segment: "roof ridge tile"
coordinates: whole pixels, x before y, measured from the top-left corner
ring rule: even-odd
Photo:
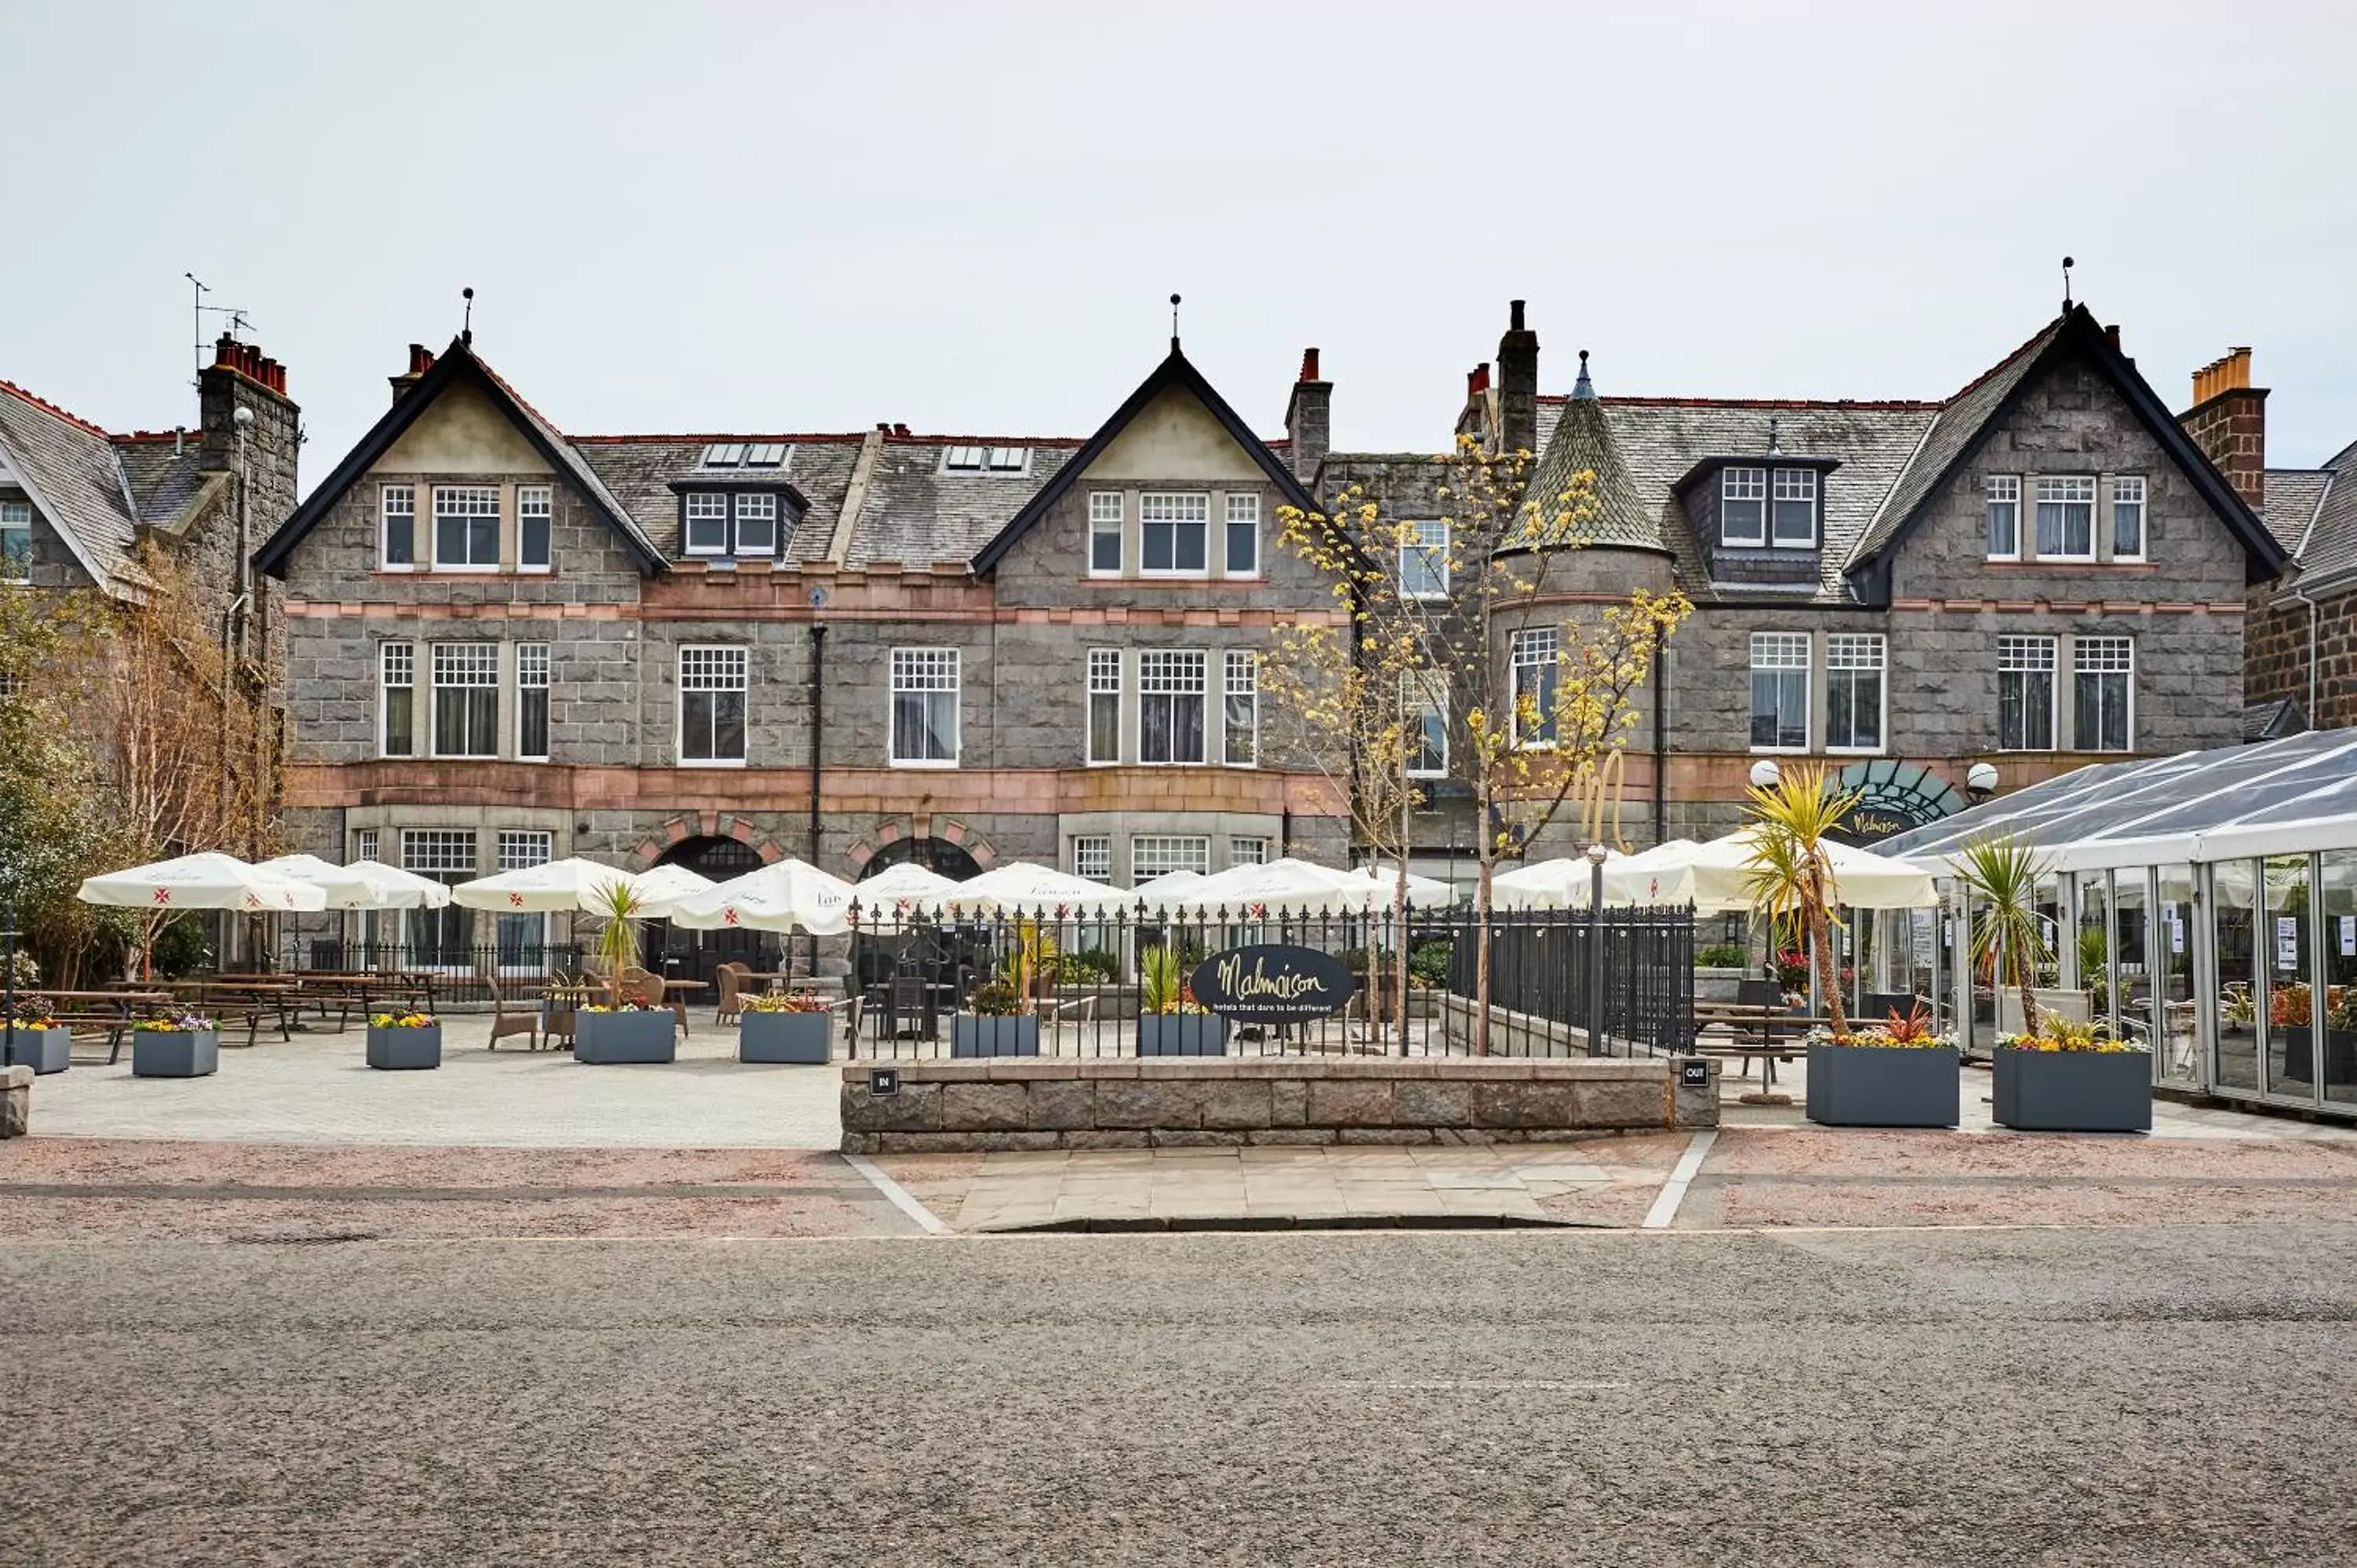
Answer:
[[[17,384],[0,378],[0,390],[15,395],[48,413],[70,423],[88,433],[104,437],[111,435],[103,428]]]

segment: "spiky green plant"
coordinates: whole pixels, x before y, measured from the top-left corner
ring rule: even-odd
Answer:
[[[609,1004],[620,1006],[622,972],[639,963],[640,926],[644,902],[630,885],[618,880],[595,889],[587,898],[584,908],[601,922],[595,941],[595,950],[606,969]]]
[[[1857,792],[1831,789],[1822,765],[1798,764],[1782,769],[1774,785],[1751,787],[1749,814],[1752,820],[1752,851],[1746,864],[1746,893],[1770,920],[1806,932],[1820,992],[1825,998],[1833,1034],[1839,1039],[1851,1032],[1836,974],[1831,935],[1837,893],[1831,858],[1832,832],[1860,799]]]
[[[1171,1014],[1178,1010],[1181,994],[1181,967],[1178,953],[1169,945],[1144,948],[1139,956],[1142,1011],[1153,1015]]]
[[[2024,1034],[2036,1035],[2039,1029],[2034,987],[2039,966],[2052,960],[2037,907],[2038,885],[2048,868],[2030,845],[2010,835],[1986,834],[1966,842],[1953,860],[1957,875],[1976,907],[1969,935],[1974,960],[1986,968],[1993,986],[2015,985],[2022,1004]]]

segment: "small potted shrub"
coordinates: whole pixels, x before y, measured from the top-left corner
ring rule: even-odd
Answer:
[[[143,1077],[193,1077],[212,1074],[218,1068],[219,1032],[216,1019],[192,1013],[172,1017],[142,1020],[133,1023],[133,1074]]]
[[[2357,985],[2331,986],[2328,992],[2328,1007],[2324,1022],[2324,1043],[2327,1083],[2339,1088],[2357,1081]]]
[[[742,997],[738,1059],[745,1062],[822,1065],[830,1061],[833,1016],[816,993],[807,989],[798,992],[772,991]]]
[[[976,986],[966,1001],[966,1010],[952,1019],[952,1057],[970,1058],[1039,1055],[1038,1016],[1024,1011],[1025,1000],[1014,984],[1002,977]]]
[[[594,895],[590,907],[601,922],[595,947],[606,971],[607,1002],[582,1006],[576,1014],[573,1052],[576,1061],[596,1065],[669,1063],[675,1059],[678,1015],[672,1008],[659,1004],[652,1006],[623,995],[622,974],[638,964],[641,902],[631,887],[617,883]]]
[[[1819,1124],[1885,1127],[1945,1127],[1958,1124],[1960,1094],[1959,1058],[1954,1038],[1935,1032],[1929,1013],[1920,1007],[1905,1018],[1893,1010],[1884,1024],[1838,1036],[1825,1029],[1812,1033],[1807,1052],[1806,1113]]]
[[[2284,1078],[2312,1082],[2314,1057],[2314,1010],[2311,988],[2305,982],[2271,987],[2269,996],[2270,1034],[2282,1047],[2285,1060]]]
[[[2152,1060],[2148,1051],[2111,1037],[2104,1025],[2062,1019],[2049,1012],[2036,1031],[1999,1036],[1994,1053],[1994,1118],[1999,1124],[2020,1131],[2150,1131]]]
[[[70,1029],[58,1023],[48,1002],[40,996],[17,996],[13,1015],[0,1015],[0,1067],[20,1065],[31,1067],[37,1075],[66,1071],[70,1064]]]
[[[389,1070],[431,1069],[441,1064],[442,1032],[437,1016],[417,1012],[395,1013],[388,1012],[372,1015],[368,1025],[365,1049],[365,1063],[371,1069]]]
[[[1146,949],[1140,955],[1141,1009],[1137,1023],[1137,1052],[1141,1056],[1220,1056],[1226,1052],[1227,1021],[1197,1004],[1180,970],[1180,956],[1168,946]]]

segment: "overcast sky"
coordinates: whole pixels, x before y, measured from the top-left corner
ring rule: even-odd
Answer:
[[[1275,434],[1302,347],[1323,348],[1340,446],[1428,449],[1445,442],[1470,365],[1492,357],[1510,296],[1529,298],[1545,391],[1566,390],[1583,346],[1606,392],[1773,396],[1944,396],[2034,332],[2060,304],[2059,258],[2172,406],[2186,404],[2189,371],[2234,343],[2255,345],[2276,464],[2315,463],[2357,437],[2357,206],[2349,186],[2357,104],[2345,79],[2357,24],[2344,6],[2287,3],[1621,5],[457,5],[14,4],[0,9],[0,96],[12,127],[0,191],[11,216],[0,373],[112,428],[166,427],[192,416],[189,270],[251,319],[307,413],[306,486],[319,479],[382,409],[408,341],[447,342],[473,285],[479,349],[554,421],[574,432],[853,431],[887,419],[937,432],[1087,435],[1161,356],[1176,289],[1188,353],[1257,427]]]

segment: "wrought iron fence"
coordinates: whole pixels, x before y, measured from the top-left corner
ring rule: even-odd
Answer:
[[[1164,916],[1132,908],[1085,918],[1048,910],[936,921],[876,918],[858,910],[848,940],[836,938],[854,1057],[1002,1056],[1133,1057],[1141,1055],[1246,1054],[1577,1056],[1589,1054],[1585,1022],[1588,919],[1577,912],[1533,912],[1492,917],[1491,1006],[1480,1010],[1474,961],[1480,927],[1470,910],[1413,911],[1403,929],[1388,911],[1211,909]],[[1606,1049],[1652,1055],[1691,1044],[1692,918],[1686,910],[1609,911],[1604,929]],[[1196,1009],[1188,984],[1206,958],[1250,947],[1305,949],[1330,959],[1350,976],[1349,997],[1338,1010],[1277,1021],[1230,1021]],[[1404,992],[1397,965],[1404,940],[1409,969]]]

